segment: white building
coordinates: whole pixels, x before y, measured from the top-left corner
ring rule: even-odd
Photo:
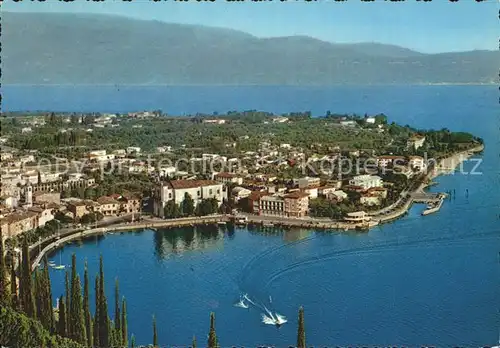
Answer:
[[[230,184],[235,183],[233,184],[241,185],[243,182],[243,178],[234,173],[222,172],[218,173],[214,175],[214,180],[220,183],[227,184],[225,185]]]
[[[286,143],[282,143],[281,145],[280,143],[280,148],[285,149],[291,149],[291,144]]]
[[[223,189],[223,185],[212,180],[170,180],[172,181],[162,183],[156,187],[154,197],[154,207],[153,207],[155,215],[162,217],[164,213],[164,208],[167,202],[173,200],[175,203],[180,205],[183,201],[186,194],[190,195],[194,202],[195,206],[203,199],[215,198],[221,205],[225,194]]]
[[[382,179],[378,176],[374,175],[358,175],[360,176],[356,176],[349,181],[350,185],[362,187],[362,188],[367,189],[374,187],[382,187],[383,183]]]
[[[252,191],[247,189],[243,187],[239,187],[239,186],[232,189],[231,194],[235,202],[237,202],[241,199],[248,197],[249,197]]]
[[[409,163],[410,167],[415,169],[419,171],[422,171],[426,169],[426,164],[424,158],[423,158],[419,156],[410,156],[409,159]]]
[[[364,205],[371,206],[380,205],[381,203],[381,199],[380,197],[376,195],[368,194],[369,195],[364,195],[360,197],[360,203]]]
[[[413,148],[416,150],[421,147],[422,147],[425,141],[425,136],[420,135],[416,134],[409,138],[407,142],[407,147],[409,148]]]
[[[127,147],[126,150],[127,154],[132,154],[136,153],[137,154],[141,152],[141,148],[139,147]]]
[[[318,177],[303,177],[305,178],[295,179],[294,180],[294,184],[298,185],[298,187],[302,189],[302,188],[315,187],[320,185],[320,178]]]
[[[347,198],[349,196],[344,191],[340,190],[335,190],[337,191],[330,192],[326,194],[326,197],[331,200],[341,201]]]
[[[369,117],[365,119],[365,122],[371,124],[375,124],[376,120],[374,117]]]

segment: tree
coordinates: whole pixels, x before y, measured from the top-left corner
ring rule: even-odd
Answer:
[[[164,217],[167,218],[177,218],[181,216],[181,212],[179,207],[175,202],[174,200],[171,200],[167,202],[164,208]]]
[[[99,329],[100,317],[100,291],[99,286],[100,282],[99,280],[99,276],[97,275],[95,279],[95,310],[93,332],[94,346],[96,347],[100,347],[99,335],[100,331]]]
[[[10,285],[11,301],[11,305],[13,309],[17,310],[19,306],[19,300],[17,290],[17,278],[15,270],[14,261],[14,259],[11,260],[10,275]]]
[[[29,255],[29,250],[27,236],[23,240],[22,256],[21,275],[20,288],[21,306],[22,310],[27,314],[28,317],[36,318],[36,312],[33,294],[32,286],[31,265]]]
[[[35,273],[35,292],[34,292],[36,301],[37,317],[41,323],[49,332],[54,333],[55,331],[55,321],[53,313],[51,287],[49,274],[48,269],[48,262],[46,258],[44,258],[44,268],[42,271],[36,270]]]
[[[156,319],[154,315],[153,316],[153,346],[154,348],[158,348],[158,341],[157,332]]]
[[[72,331],[70,334],[70,338],[79,343],[83,345],[87,343],[84,314],[82,305],[82,301],[81,286],[79,275],[76,275],[75,280],[72,285],[72,293],[70,317],[70,326]]]
[[[193,335],[192,341],[191,348],[196,348],[197,343],[196,341],[196,337],[194,336]]]
[[[184,216],[189,216],[193,215],[195,209],[194,202],[194,201],[189,193],[185,193],[184,199],[181,204],[181,209]]]
[[[66,312],[65,303],[65,299],[61,294],[59,301],[59,310],[58,329],[57,331],[60,336],[65,337],[67,336]]]
[[[305,332],[304,323],[304,312],[303,307],[300,307],[299,311],[298,322],[297,345],[297,348],[306,348]]]
[[[125,347],[129,346],[128,345],[128,328],[127,319],[126,306],[126,302],[125,298],[122,299],[121,322],[121,337],[122,345]]]
[[[83,309],[87,341],[87,346],[92,348],[93,344],[92,321],[90,312],[89,293],[89,283],[88,270],[87,263],[85,263],[84,278],[84,288]]]
[[[66,332],[68,336],[69,336],[71,332],[70,325],[70,304],[71,294],[70,289],[69,274],[67,270],[65,273],[65,290],[66,294],[65,299],[65,309],[66,311],[65,315],[66,321]]]
[[[131,339],[131,348],[135,348],[135,338],[134,334],[132,334]]]
[[[114,329],[116,332],[117,342],[115,343],[120,346],[122,345],[121,340],[122,333],[121,330],[121,320],[120,307],[119,290],[119,286],[118,279],[115,279],[115,306]]]
[[[7,281],[7,271],[5,263],[3,240],[2,233],[0,230],[0,305],[9,305],[11,301],[11,298]]]
[[[101,254],[100,260],[99,283],[99,325],[99,343],[101,347],[109,347],[109,322],[107,301],[105,293],[105,288],[103,264],[103,259]]]
[[[218,340],[216,335],[215,326],[215,314],[212,312],[210,315],[210,329],[208,339],[208,348],[218,348]]]

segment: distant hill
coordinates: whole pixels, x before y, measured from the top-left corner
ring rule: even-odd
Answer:
[[[493,83],[496,77],[500,55],[499,51],[475,51],[459,53],[424,54],[400,47],[375,43],[345,44],[335,44],[303,36],[268,38],[259,38],[235,30],[130,19],[122,17],[88,14],[52,14],[3,12],[2,17],[2,39],[3,83],[96,84],[268,84],[280,85],[315,84],[417,84],[440,83]]]

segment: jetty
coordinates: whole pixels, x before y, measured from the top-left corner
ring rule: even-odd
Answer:
[[[439,211],[444,201],[444,199],[448,196],[445,194],[439,194],[438,196],[438,200],[436,201],[434,201],[428,204],[427,209],[422,212],[423,217],[424,216]]]

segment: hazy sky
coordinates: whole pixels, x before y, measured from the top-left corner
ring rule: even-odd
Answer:
[[[80,0],[70,3],[53,0],[42,2],[28,0],[18,3],[7,1],[2,5],[3,10],[33,12],[64,12],[114,14],[143,19],[153,19],[169,22],[204,25],[231,28],[244,31],[260,37],[299,35],[306,35],[328,41],[344,43],[357,42],[378,42],[398,45],[428,53],[482,49],[494,50],[498,48],[498,36],[500,27],[498,17],[499,1],[487,0],[481,3],[471,0],[460,0],[456,3],[452,3],[447,0],[435,0],[429,3],[407,0],[403,2],[385,2],[380,0],[370,3],[363,3],[359,0],[348,0],[344,3],[339,3],[332,0],[320,0],[308,3],[303,0],[296,0],[264,2],[252,2],[248,0],[237,3],[217,0],[213,3],[206,3],[189,0],[188,2],[137,0],[127,3],[120,0],[107,0],[102,3],[97,3]]]

